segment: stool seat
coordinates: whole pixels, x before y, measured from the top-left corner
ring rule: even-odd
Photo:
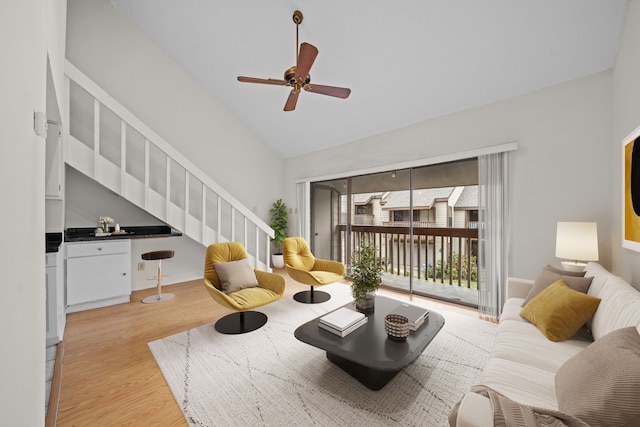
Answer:
[[[175,253],[173,250],[157,250],[159,251],[155,251],[144,253],[140,257],[144,260],[159,260],[173,258]]]
[[[169,259],[174,257],[175,253],[173,250],[160,250],[156,251],[153,251],[141,254],[141,259],[146,260],[153,261],[158,260],[157,281],[157,294],[147,297],[142,300],[143,303],[155,303],[165,301],[173,298],[175,296],[172,294],[162,294],[161,289],[161,280],[162,276],[161,265],[163,259]]]

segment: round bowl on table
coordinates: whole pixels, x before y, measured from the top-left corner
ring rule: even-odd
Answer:
[[[388,336],[388,338],[394,341],[405,341],[410,332],[410,326],[408,318],[404,316],[396,314],[389,314],[385,316],[385,330]]]

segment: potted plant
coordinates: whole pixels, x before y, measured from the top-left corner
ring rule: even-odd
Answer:
[[[366,313],[373,312],[375,307],[375,292],[381,286],[383,268],[380,259],[377,255],[376,245],[364,244],[352,253],[351,262],[351,270],[350,277],[352,281],[351,288],[351,292],[354,299],[357,310]]]
[[[271,218],[270,226],[274,231],[274,237],[270,240],[273,242],[275,249],[272,255],[272,265],[276,268],[284,268],[284,262],[282,252],[282,243],[287,237],[288,218],[286,204],[279,198],[272,206],[270,210]]]

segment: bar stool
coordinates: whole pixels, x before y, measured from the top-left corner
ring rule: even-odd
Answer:
[[[162,274],[161,269],[162,259],[169,259],[174,257],[174,250],[160,250],[145,253],[140,256],[144,260],[158,260],[157,279],[157,294],[147,297],[142,300],[143,303],[155,303],[165,301],[173,298],[175,295],[167,293],[163,295],[161,291],[161,280]]]

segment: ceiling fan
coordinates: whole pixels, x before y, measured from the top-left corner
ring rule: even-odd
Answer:
[[[318,54],[318,49],[314,46],[308,43],[303,43],[298,47],[298,27],[304,18],[300,11],[293,12],[293,21],[296,25],[296,65],[286,70],[284,74],[284,80],[270,78],[265,79],[241,76],[236,77],[241,82],[287,86],[293,87],[284,106],[284,111],[293,111],[296,106],[299,94],[302,89],[309,92],[345,99],[350,95],[351,89],[347,88],[314,84],[310,83],[310,77],[309,72]]]

